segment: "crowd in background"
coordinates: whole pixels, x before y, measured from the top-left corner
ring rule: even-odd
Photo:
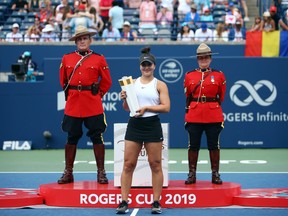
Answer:
[[[260,16],[255,17],[255,22],[252,27],[247,27],[245,22],[249,21],[248,10],[245,0],[151,0],[44,0],[12,0],[6,11],[6,15],[2,15],[1,37],[2,41],[51,42],[68,41],[78,25],[83,25],[91,31],[96,31],[95,40],[109,41],[141,41],[149,39],[156,40],[162,40],[162,32],[165,32],[165,39],[179,41],[241,41],[245,40],[246,31],[261,31],[288,30],[288,10],[283,10],[280,4],[275,3],[266,11]],[[21,17],[21,22],[17,21],[15,14]]]

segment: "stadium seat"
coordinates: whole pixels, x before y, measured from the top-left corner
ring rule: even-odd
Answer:
[[[215,17],[214,20],[214,24],[217,25],[219,23],[223,23],[226,21],[221,17]]]
[[[0,41],[4,41],[6,38],[6,34],[10,32],[11,31],[0,31]]]
[[[27,17],[29,16],[25,17],[22,21],[24,23],[34,23],[35,19],[34,17]]]
[[[16,18],[20,18],[21,20],[25,18],[27,14],[26,12],[13,11],[11,15],[11,17]]]
[[[0,5],[4,5],[9,6],[12,2],[12,0],[0,0]]]
[[[212,10],[213,12],[216,11],[225,11],[226,9],[225,5],[217,5],[213,6]]]
[[[136,25],[140,25],[139,24],[140,19],[138,18],[133,17],[130,21],[129,19],[130,24]]]
[[[37,12],[29,12],[27,15],[28,18],[35,18],[37,16]]]
[[[20,28],[21,33],[22,32],[26,32],[29,28],[29,27],[33,26],[34,23],[23,23]]]
[[[11,25],[9,24],[4,24],[3,28],[2,26],[2,31],[11,32],[12,30],[12,23]]]
[[[170,41],[171,39],[171,30],[167,28],[162,28],[164,29],[159,29],[158,32],[158,41]]]
[[[6,12],[7,8],[7,5],[0,5],[0,12],[4,12],[2,13]]]
[[[142,29],[140,33],[141,33],[142,38],[146,41],[154,41],[155,37],[155,33],[154,33],[153,29]]]
[[[213,11],[213,13],[212,14],[214,19],[217,17],[221,17],[226,15],[226,11],[219,10],[217,11]]]
[[[22,23],[22,19],[18,17],[10,17],[6,20],[5,24],[10,25],[11,23],[11,25],[15,23],[18,23],[20,25]]]

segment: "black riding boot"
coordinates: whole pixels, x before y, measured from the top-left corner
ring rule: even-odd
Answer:
[[[189,170],[189,172],[188,177],[186,181],[185,180],[185,184],[192,184],[196,183],[196,173],[197,167],[198,155],[199,151],[198,150],[194,151],[196,150],[190,150],[189,148],[188,153]]]
[[[63,184],[72,183],[74,182],[73,171],[74,161],[75,159],[77,146],[75,145],[66,144],[65,147],[65,168],[64,172],[62,176],[58,181],[58,184]]]
[[[218,149],[214,150],[209,150],[210,160],[211,164],[212,176],[212,183],[215,184],[222,184],[222,181],[220,177],[219,170],[220,154],[220,150]]]
[[[105,153],[105,148],[104,144],[93,144],[93,148],[96,162],[97,166],[97,182],[101,184],[108,184],[108,180],[106,176],[105,167],[104,169]]]

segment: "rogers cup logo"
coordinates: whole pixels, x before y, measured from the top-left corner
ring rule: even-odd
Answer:
[[[263,106],[267,106],[272,105],[273,102],[276,98],[277,94],[277,90],[276,88],[270,81],[266,80],[261,80],[259,81],[253,86],[248,82],[244,80],[239,80],[231,87],[230,92],[230,97],[233,102],[237,105],[242,107],[247,106],[254,100],[260,105]],[[236,93],[239,88],[243,87],[247,89],[250,94],[247,98],[241,101],[237,96]],[[263,86],[267,87],[270,90],[271,94],[269,97],[264,100],[261,98],[257,92]]]

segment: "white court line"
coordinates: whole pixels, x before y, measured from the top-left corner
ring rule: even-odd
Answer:
[[[130,215],[131,216],[136,216],[139,210],[139,208],[135,208]]]
[[[47,172],[37,171],[16,171],[17,172],[11,171],[0,171],[0,174],[42,174],[40,173],[47,174],[54,174],[63,173],[63,171],[54,171],[56,172],[51,171]],[[245,172],[241,171],[243,172],[220,171],[220,173],[224,173],[229,174],[229,173],[234,174],[288,174],[288,171],[278,172],[268,171],[270,172],[264,172],[266,171],[260,172],[253,171]],[[73,171],[73,173],[80,173],[93,174],[97,171]],[[170,174],[185,174],[189,171],[174,171],[172,172],[167,172]],[[211,173],[211,171],[203,172],[200,171],[196,173]],[[106,173],[114,173],[114,171],[106,171]]]

